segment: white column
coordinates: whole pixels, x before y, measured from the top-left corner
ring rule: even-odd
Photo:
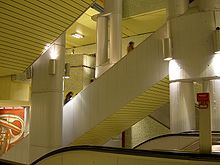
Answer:
[[[220,98],[220,80],[214,80],[210,81],[210,89],[211,105],[211,110],[212,126],[212,131],[220,131],[220,100],[219,102]]]
[[[168,0],[168,19],[170,19],[184,14],[188,8],[189,2],[189,0]]]
[[[110,16],[110,53],[110,63],[113,64],[117,62],[121,59],[122,55],[122,34],[121,30],[122,14],[122,0],[106,0],[105,3],[105,13],[111,13]]]
[[[199,10],[202,11],[217,10],[219,10],[220,8],[220,1],[218,0],[197,0],[199,1],[198,6],[199,4]]]
[[[211,108],[210,101],[209,102],[208,107],[204,109],[198,109],[199,111],[199,125],[200,149],[200,153],[205,154],[210,154],[212,150],[212,142],[211,125]],[[203,92],[211,93],[210,92],[210,85],[209,81],[203,81]],[[210,96],[209,99],[210,100]]]
[[[211,107],[211,115],[212,127],[212,131],[220,131],[220,101],[219,103],[220,95],[220,80],[214,80],[210,81],[210,91],[211,103],[210,101]],[[199,10],[202,11],[212,11],[219,10],[220,8],[220,1],[218,0],[198,0]],[[219,26],[219,21],[218,17],[220,16],[216,16],[216,26]],[[215,70],[218,70],[218,67],[216,67]]]
[[[175,133],[189,131],[194,130],[196,129],[195,112],[195,107],[194,92],[193,83],[191,82],[173,82],[171,83],[170,84],[170,126],[171,132]],[[175,18],[182,15],[187,11],[189,4],[189,0],[168,0],[168,20],[172,21],[172,18]],[[169,75],[171,79],[175,79],[175,77],[178,77],[182,70],[180,70],[180,66],[179,66],[174,62],[176,61],[170,61],[169,70]],[[172,35],[173,37],[172,31],[167,31],[168,34],[173,40]],[[170,22],[167,24],[170,25]]]
[[[170,83],[170,126],[171,132],[176,133],[194,130],[196,129],[195,114],[195,107],[194,94],[193,83],[189,82],[174,82]]]
[[[108,17],[99,15],[97,18],[96,39],[97,50],[96,57],[96,66],[95,77],[98,78],[102,71],[102,65],[106,63],[108,59]]]
[[[32,93],[31,102],[32,102],[31,113],[30,138],[30,159],[31,161],[37,158],[54,149],[61,147],[62,143],[62,124],[63,90],[63,83],[64,65],[65,43],[65,33],[60,36],[60,38],[55,41],[53,46],[42,55],[39,58],[33,65]],[[55,74],[53,75],[49,74],[49,59],[55,59]]]

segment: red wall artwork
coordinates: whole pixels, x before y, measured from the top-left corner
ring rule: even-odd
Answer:
[[[23,107],[1,107],[0,110],[0,133],[1,131],[0,140],[0,154],[2,154],[6,152],[9,149],[17,142],[21,139],[23,138],[24,132],[24,122],[25,108]]]

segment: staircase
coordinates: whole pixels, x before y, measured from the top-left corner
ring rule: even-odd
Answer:
[[[63,113],[63,145],[75,145],[88,144],[99,145],[104,144],[107,140],[121,132],[153,112],[165,104],[169,103],[169,88],[168,67],[168,63],[163,60],[161,38],[166,37],[166,26],[164,26],[155,33],[153,34],[106,72],[82,91],[67,104],[64,106]]]

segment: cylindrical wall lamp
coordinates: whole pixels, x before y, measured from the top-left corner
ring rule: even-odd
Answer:
[[[214,32],[213,40],[214,52],[214,53],[219,54],[220,52],[220,29],[218,26]]]
[[[171,39],[169,38],[163,38],[162,41],[163,54],[164,58],[165,61],[169,61],[173,59],[172,52],[172,48]]]
[[[65,63],[65,73],[64,78],[70,78],[70,63]]]
[[[55,75],[56,73],[56,59],[50,59],[49,62],[49,75]]]

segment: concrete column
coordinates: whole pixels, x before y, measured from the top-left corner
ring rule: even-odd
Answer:
[[[32,103],[31,114],[30,137],[30,162],[44,154],[62,146],[62,118],[63,96],[63,83],[64,65],[65,43],[65,33],[60,36],[60,38],[54,42],[53,46],[42,55],[40,57],[33,65],[32,93]],[[55,74],[49,74],[49,62],[51,59],[55,59]]]
[[[122,0],[106,0],[105,3],[105,13],[111,13],[110,16],[110,53],[110,63],[113,64],[117,62],[121,59],[122,55],[122,35],[121,31],[122,13]]]
[[[171,132],[176,133],[194,130],[196,129],[195,114],[195,109],[194,92],[193,83],[189,82],[174,82],[170,83],[170,126]]]
[[[168,19],[171,19],[179,16],[184,14],[187,11],[189,3],[189,0],[168,0]]]
[[[108,17],[104,16],[98,16],[97,18],[97,22],[96,39],[97,46],[96,61],[96,67],[95,76],[96,78],[99,77],[102,69],[102,65],[106,63],[108,59]]]
[[[198,0],[199,2],[198,1],[199,9],[200,11],[204,11],[215,10],[219,10],[220,8],[220,1],[218,0]]]

